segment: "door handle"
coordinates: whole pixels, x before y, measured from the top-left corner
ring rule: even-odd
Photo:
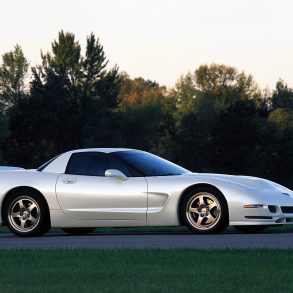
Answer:
[[[74,184],[78,181],[76,179],[66,178],[61,181],[65,184]]]

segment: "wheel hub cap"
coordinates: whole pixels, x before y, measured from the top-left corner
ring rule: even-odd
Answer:
[[[206,206],[202,206],[198,209],[199,213],[203,216],[206,215],[206,217],[209,213],[209,208]]]
[[[21,215],[23,220],[25,220],[29,218],[31,213],[30,214],[30,210],[28,209],[22,209],[21,213],[20,211],[20,215]]]

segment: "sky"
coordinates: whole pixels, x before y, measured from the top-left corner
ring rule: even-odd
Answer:
[[[74,33],[84,49],[86,37],[92,32],[99,38],[112,65],[117,64],[121,70],[129,73],[131,77],[142,77],[156,81],[171,88],[180,76],[196,69],[199,65],[215,63],[231,65],[252,75],[261,87],[274,88],[278,79],[282,78],[293,88],[293,0],[130,0],[0,0],[0,55],[12,49],[16,44],[20,44],[31,65],[41,63],[40,51],[50,51],[52,41],[57,38],[58,33],[61,29]]]

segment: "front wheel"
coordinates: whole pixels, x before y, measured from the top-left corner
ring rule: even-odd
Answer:
[[[223,195],[217,190],[213,188],[209,187],[204,187],[202,188],[196,188],[186,194],[182,202],[180,210],[181,215],[183,220],[185,224],[192,232],[200,234],[204,234],[217,233],[221,232],[227,228],[229,222],[228,211],[228,207],[225,199]]]
[[[69,234],[74,235],[85,235],[90,233],[96,229],[94,228],[62,228],[63,231]]]

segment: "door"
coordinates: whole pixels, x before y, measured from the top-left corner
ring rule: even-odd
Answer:
[[[83,220],[110,220],[139,221],[146,222],[147,200],[147,184],[144,177],[133,177],[131,170],[119,161],[107,154],[95,152],[80,152],[72,155],[69,161],[65,174],[61,174],[58,178],[56,186],[56,194],[61,208],[66,215],[74,219]],[[105,171],[108,169],[115,169],[124,173],[128,178],[126,181],[115,177],[105,177]]]

